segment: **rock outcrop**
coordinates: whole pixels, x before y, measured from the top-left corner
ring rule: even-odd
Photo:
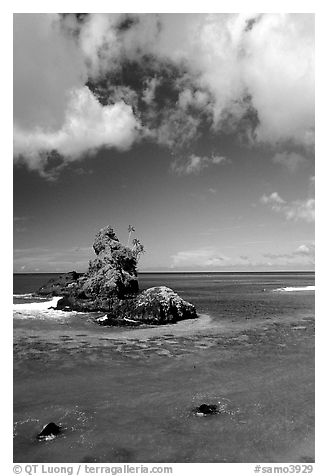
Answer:
[[[98,319],[98,323],[104,325],[123,325],[162,324],[173,323],[183,319],[188,319],[197,317],[194,306],[181,298],[172,290],[164,286],[151,288],[139,293],[136,252],[130,248],[121,244],[112,228],[108,226],[99,231],[95,238],[93,248],[97,257],[89,262],[88,271],[84,274],[79,274],[73,271],[50,281],[39,289],[37,294],[44,296],[63,296],[58,302],[56,309],[65,310],[72,310],[86,312],[99,311],[108,312],[107,316]]]
[[[164,324],[173,323],[185,319],[192,319],[197,317],[196,311],[194,306],[181,298],[171,289],[164,286],[150,288],[142,292],[133,298],[121,300],[113,302],[109,313],[105,316],[97,319],[97,322],[102,325],[123,325],[130,326],[144,324],[160,325]]]
[[[57,304],[57,309],[83,311],[109,311],[111,307],[111,301],[134,295],[138,292],[138,285],[136,265],[136,259],[131,249],[121,244],[111,227],[107,226],[99,231],[95,238],[93,246],[96,255],[95,259],[89,262],[88,271],[84,274],[79,274],[73,271],[56,279],[51,280],[37,291],[37,295],[48,296],[64,296]]]
[[[70,289],[76,284],[81,274],[74,271],[61,275],[57,278],[50,279],[49,281],[36,292],[37,295],[44,296],[61,296],[66,295],[70,293]]]

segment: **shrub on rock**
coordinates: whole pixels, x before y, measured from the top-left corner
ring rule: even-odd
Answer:
[[[93,246],[96,256],[93,260],[90,260],[88,270],[85,274],[79,274],[75,272],[68,273],[50,281],[38,290],[37,295],[64,296],[58,301],[56,309],[80,311],[84,312],[103,311],[108,313],[105,318],[98,319],[99,324],[106,325],[129,325],[174,323],[183,319],[189,319],[197,317],[196,311],[193,305],[183,300],[173,290],[163,286],[150,288],[140,293],[137,278],[137,261],[144,249],[139,240],[133,240],[133,249],[120,243],[114,231],[110,226],[106,226],[96,234]]]

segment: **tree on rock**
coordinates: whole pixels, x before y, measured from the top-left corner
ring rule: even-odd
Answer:
[[[141,254],[145,253],[144,245],[141,244],[140,240],[136,239],[134,239],[132,243],[133,243],[133,247],[132,250],[136,259],[136,260],[138,264]]]
[[[127,246],[129,246],[131,235],[134,231],[135,233],[135,228],[131,225],[129,225],[128,228],[128,233],[129,233],[128,237],[128,241]]]

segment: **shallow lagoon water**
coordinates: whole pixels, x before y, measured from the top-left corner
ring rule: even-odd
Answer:
[[[298,292],[272,292],[278,288],[314,286],[314,274],[184,274],[178,275],[168,274],[140,275],[141,288],[162,284],[170,286],[183,297],[196,305],[200,318],[168,326],[131,329],[98,328],[90,314],[49,312],[49,317],[41,310],[27,313],[21,309],[14,319],[14,462],[251,462],[255,461],[298,462],[314,461],[314,293],[310,291]],[[16,276],[15,294],[27,294],[45,282],[50,276]],[[62,435],[52,441],[38,442],[35,437],[45,423],[53,420],[64,428]],[[205,418],[196,418],[193,409],[204,402],[214,404],[224,403],[226,412]],[[16,303],[33,302],[33,297],[14,298]]]

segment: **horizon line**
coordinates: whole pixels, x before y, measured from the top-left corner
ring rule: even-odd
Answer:
[[[211,271],[201,270],[185,270],[173,271],[165,270],[143,271],[139,271],[138,274],[169,274],[192,273],[203,273],[212,274],[210,273],[216,274],[220,273],[224,274],[233,273],[241,273],[239,274],[246,273],[315,273],[315,269],[311,270],[281,270],[250,270],[249,271],[245,270],[231,270],[217,271],[209,270]],[[13,271],[13,274],[66,274],[72,271],[37,271],[17,272]],[[83,274],[87,272],[77,271],[78,274]]]

